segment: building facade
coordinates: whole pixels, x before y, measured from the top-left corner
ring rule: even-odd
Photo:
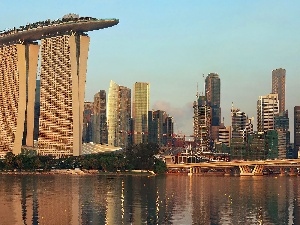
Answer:
[[[83,128],[82,141],[83,143],[87,143],[92,142],[93,138],[94,131],[93,128],[93,102],[85,102],[84,104],[83,121]]]
[[[1,79],[0,86],[1,90],[0,97],[0,106],[1,110],[0,117],[0,151],[6,152],[11,151],[15,154],[21,153],[22,142],[31,147],[34,145],[33,139],[34,129],[34,115],[35,93],[39,46],[35,43],[25,43],[23,44],[13,44],[0,46],[0,81]]]
[[[8,30],[0,32],[0,53],[1,57],[0,70],[0,88],[2,88],[0,122],[0,151],[11,151],[15,154],[20,154],[22,145],[34,147],[34,131],[38,130],[38,153],[42,155],[51,155],[57,157],[65,155],[79,155],[81,150],[83,117],[83,103],[89,38],[85,32],[104,28],[116,25],[119,21],[115,19],[107,20],[100,20],[90,17],[80,17],[76,15],[70,15],[54,21],[48,20],[29,24]],[[38,129],[34,129],[35,105],[36,78],[38,69],[38,58],[40,58],[40,111]],[[37,44],[36,40],[41,40],[40,45]]]
[[[210,151],[211,149],[211,109],[209,105],[207,104],[206,97],[204,96],[196,96],[198,97],[197,101],[194,101],[193,105],[194,113],[193,120],[194,138],[194,142],[195,140],[197,150],[201,152]]]
[[[112,81],[111,80],[110,84],[108,96],[107,116],[108,136],[108,144],[114,146],[122,147],[123,148],[128,146],[129,142],[130,121],[131,115],[131,89],[123,86],[119,86],[119,85]]]
[[[286,70],[284,69],[280,68],[272,71],[272,94],[278,94],[279,106],[279,112],[284,112],[285,110],[285,88]]]
[[[279,113],[279,105],[278,94],[269,94],[265,96],[260,96],[258,101],[257,102],[257,131],[260,132],[264,132],[270,130],[274,130],[275,128],[275,124],[274,119],[275,115]]]
[[[106,91],[104,90],[100,90],[99,92],[94,95],[93,112],[93,139],[92,139],[94,143],[99,144],[108,144],[108,138],[107,121],[106,112],[107,114],[106,105]]]
[[[106,28],[118,24],[118,20],[114,19],[106,20],[89,17],[80,17],[72,14],[54,21],[49,20],[37,22],[0,32],[0,87],[2,91],[0,103],[1,107],[0,120],[0,151],[5,152],[10,151],[16,154],[21,153],[22,144],[32,148],[37,134],[33,132],[38,130],[38,153],[42,155],[51,155],[57,157],[65,155],[79,155],[81,150],[83,121],[84,95],[89,38],[85,32]],[[36,81],[38,66],[40,73],[40,111],[38,129],[33,128],[37,123],[34,119]],[[41,39],[40,46],[35,42]],[[40,64],[37,63],[40,57]]]
[[[209,73],[205,80],[205,94],[207,102],[207,103],[211,108],[211,126],[219,126],[221,122],[221,117],[220,98],[220,91],[221,85],[219,75],[215,73]]]
[[[299,152],[300,150],[300,106],[295,106],[294,109],[294,150],[295,152]],[[299,158],[299,153],[298,156]]]
[[[219,142],[227,146],[228,147],[230,147],[231,139],[231,126],[227,126],[227,127],[223,124],[225,123],[221,123],[220,127],[219,128],[219,135],[218,142]]]
[[[39,123],[40,125],[38,143],[38,153],[44,155],[52,155],[58,157],[65,155],[72,155],[76,156],[80,155],[82,140],[84,101],[86,73],[89,42],[90,40],[88,36],[76,34],[74,35],[65,34],[67,35],[57,36],[42,39],[41,44],[41,56],[40,80],[41,78],[40,113]]]
[[[234,138],[241,138],[244,140],[245,140],[247,133],[246,127],[247,128],[248,117],[245,112],[241,111],[240,109],[234,108],[232,106],[231,113],[231,126],[232,128],[231,133],[231,137]]]
[[[275,116],[274,121],[275,119],[275,130],[277,131],[278,137],[278,157],[279,159],[283,159],[287,158],[288,154],[289,144],[290,146],[290,140],[289,123],[288,110],[284,110],[286,111],[281,112],[276,115]]]
[[[159,145],[160,147],[165,146],[172,146],[173,128],[173,118],[168,115],[165,111],[159,110],[155,110],[157,111],[149,111],[148,114],[148,143],[154,143]]]
[[[150,97],[150,84],[145,82],[136,82],[134,85],[133,101],[132,106],[133,131],[133,144],[146,143],[148,142],[148,116]]]

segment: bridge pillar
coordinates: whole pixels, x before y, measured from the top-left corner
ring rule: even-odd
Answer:
[[[226,168],[224,169],[225,173],[225,174],[223,175],[228,176],[230,175],[230,168]]]
[[[285,174],[285,169],[281,167],[280,168],[280,176],[284,176]]]
[[[240,176],[250,176],[254,175],[251,171],[250,167],[247,165],[241,165],[243,166],[239,166],[240,172]]]
[[[259,176],[263,175],[263,170],[264,166],[262,165],[255,165],[254,169],[253,169],[252,173],[257,176],[258,175]]]
[[[192,175],[193,173],[193,167],[190,167],[189,170],[188,175]]]
[[[291,167],[290,168],[289,176],[295,176],[296,175],[295,170],[295,168]]]

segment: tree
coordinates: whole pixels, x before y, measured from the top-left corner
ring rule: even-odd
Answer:
[[[12,152],[8,152],[5,156],[4,162],[5,164],[6,169],[9,170],[14,170],[15,166],[15,156]]]
[[[132,167],[132,169],[152,170],[154,169],[155,159],[155,155],[159,153],[159,146],[156,144],[150,143],[144,144],[146,143],[143,143],[139,144],[130,146],[126,149],[125,154],[127,161],[127,165]]]

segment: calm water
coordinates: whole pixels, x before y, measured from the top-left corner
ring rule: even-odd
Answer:
[[[300,224],[300,191],[298,187],[300,183],[300,177],[220,177],[213,177],[178,175],[154,176],[150,177],[144,176],[120,176],[88,175],[84,176],[72,175],[0,175],[0,225],[23,224],[47,224],[51,225],[62,224],[161,224],[266,224]]]

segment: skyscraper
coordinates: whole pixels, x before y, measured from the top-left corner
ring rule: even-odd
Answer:
[[[1,57],[0,70],[0,87],[3,91],[0,100],[1,109],[0,118],[0,151],[12,151],[15,155],[21,152],[22,141],[27,146],[32,147],[34,138],[34,123],[34,114],[36,77],[38,69],[38,58],[40,58],[40,106],[38,148],[38,153],[44,155],[52,155],[58,157],[65,155],[79,155],[81,150],[84,95],[89,37],[85,32],[106,28],[118,24],[118,20],[114,19],[106,20],[100,20],[90,17],[80,17],[74,14],[69,14],[55,21],[46,20],[11,29],[0,33],[0,53]],[[39,47],[37,40],[41,40]]]
[[[270,130],[274,130],[275,128],[275,124],[274,119],[275,115],[279,113],[279,105],[278,94],[269,94],[265,96],[259,96],[259,100],[257,102],[257,131],[260,132],[264,132]]]
[[[237,108],[233,108],[233,106],[232,105],[231,114],[231,122],[232,120],[231,129],[231,138],[236,139],[236,138],[240,138],[243,142],[246,141],[247,141],[248,136],[253,133],[253,122],[254,118],[248,118],[248,115],[244,112]]]
[[[227,126],[227,127],[223,124],[225,123],[221,123],[219,129],[219,134],[218,141],[227,146],[228,147],[230,146],[231,138],[231,126]]]
[[[296,152],[300,151],[300,106],[295,106],[294,109],[294,149]],[[299,158],[299,155],[298,156]]]
[[[280,68],[272,71],[272,94],[278,94],[279,106],[279,112],[284,112],[285,110],[285,84],[286,70],[281,68]]]
[[[92,124],[93,118],[93,103],[91,102],[84,102],[83,122],[82,142],[85,143],[87,143],[92,142],[93,138],[93,128]]]
[[[107,114],[106,105],[106,91],[104,90],[100,90],[99,92],[94,95],[93,114],[93,142],[97,144],[108,144],[108,136],[107,125],[107,121],[106,112]]]
[[[39,128],[39,124],[40,108],[40,80],[36,80],[36,87],[35,96],[34,113],[34,140],[38,141]]]
[[[210,127],[211,123],[211,109],[209,105],[207,104],[206,97],[204,96],[198,96],[197,94],[197,101],[194,101],[193,105],[194,113],[194,118],[193,116],[194,121],[193,125],[194,131],[194,140],[196,144],[198,150],[203,152],[204,151],[210,151],[211,131]]]
[[[166,120],[167,116],[166,112],[161,110],[157,110],[155,111],[149,111],[148,114],[148,142],[158,144],[159,146],[163,146],[164,144],[164,136],[166,136],[165,125]]]
[[[219,126],[221,121],[221,117],[220,98],[220,87],[221,87],[219,75],[215,73],[209,73],[205,80],[205,94],[207,102],[207,103],[211,108],[211,114],[212,112],[211,121],[211,126]]]
[[[65,35],[46,38],[41,41],[41,72],[40,76],[41,82],[40,126],[38,143],[39,153],[45,155],[55,155],[59,157],[63,155],[80,155],[82,139],[83,116],[84,106],[84,100],[86,73],[89,41],[89,37],[78,34],[74,35]],[[76,54],[79,50],[80,54]]]
[[[145,82],[136,82],[134,85],[134,90],[132,107],[133,111],[132,110],[133,116],[132,114],[133,120],[133,143],[136,144],[143,143],[147,143],[148,141],[148,116],[150,96],[150,84]]]
[[[0,106],[1,111],[0,116],[0,151],[11,151],[15,154],[21,153],[22,139],[26,139],[26,145],[33,147],[34,115],[35,89],[39,47],[36,43],[29,43],[17,44],[1,43],[1,39],[9,37],[0,34],[0,81],[0,87],[2,91],[0,93]],[[27,136],[24,137],[24,132]]]
[[[288,149],[290,144],[290,140],[289,123],[288,110],[286,110],[286,111],[278,113],[274,118],[275,122],[275,130],[277,131],[278,135],[278,157],[279,159],[283,159],[287,157]]]
[[[110,84],[108,96],[107,116],[108,136],[108,144],[111,145],[121,147],[127,147],[129,140],[128,133],[130,130],[131,106],[131,91],[128,87],[120,86],[111,80]]]

